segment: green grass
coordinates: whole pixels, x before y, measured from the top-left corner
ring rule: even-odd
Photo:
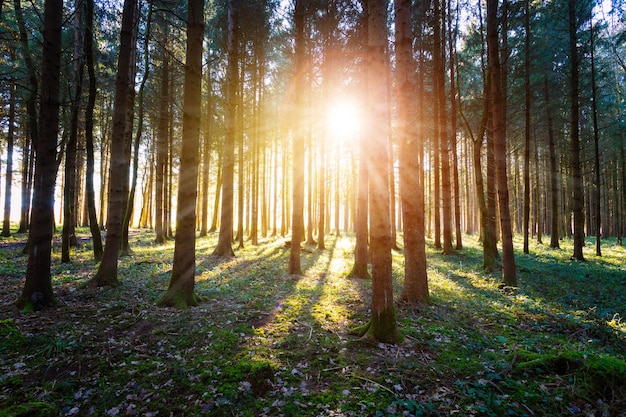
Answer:
[[[172,266],[173,242],[155,246],[152,232],[132,231],[133,255],[119,259],[120,287],[100,289],[82,288],[96,271],[88,243],[72,252],[72,264],[60,264],[60,248],[55,245],[53,256],[54,289],[60,304],[57,308],[23,315],[11,305],[20,292],[27,260],[20,252],[25,236],[1,239],[0,264],[0,411],[0,416],[43,415],[113,415],[310,416],[481,415],[485,416],[626,415],[626,250],[605,240],[601,259],[594,256],[593,239],[587,242],[585,263],[571,261],[571,242],[564,240],[560,251],[533,243],[530,255],[521,254],[521,242],[515,242],[520,287],[516,290],[501,289],[499,273],[486,274],[481,269],[481,249],[475,238],[466,235],[462,252],[444,257],[428,243],[428,270],[432,305],[416,307],[398,304],[398,322],[406,342],[400,346],[372,345],[349,336],[349,329],[368,320],[371,282],[348,277],[353,261],[353,237],[329,237],[324,252],[311,247],[302,253],[303,276],[286,274],[289,252],[281,238],[265,238],[257,248],[248,244],[233,260],[221,260],[210,255],[218,236],[197,239],[196,292],[207,301],[187,310],[159,309],[153,304],[166,290]],[[394,251],[394,289],[398,295],[402,287],[402,252]],[[79,237],[87,238],[87,231],[81,228]]]

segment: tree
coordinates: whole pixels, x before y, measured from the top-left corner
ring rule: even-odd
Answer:
[[[305,54],[304,35],[304,0],[295,0],[294,20],[295,40],[295,86],[294,97],[296,114],[295,127],[293,134],[293,162],[292,225],[291,245],[289,267],[289,274],[301,274],[300,256],[304,225],[303,213],[304,199],[304,135],[303,127],[304,85]]]
[[[113,119],[113,128],[111,142],[111,159],[109,167],[109,194],[107,220],[107,238],[102,261],[95,276],[91,280],[90,285],[97,286],[118,286],[119,282],[117,275],[118,259],[122,236],[122,225],[126,207],[129,186],[127,177],[123,173],[128,173],[130,162],[130,142],[127,138],[128,126],[128,111],[131,106],[129,90],[132,88],[131,69],[135,46],[133,42],[133,27],[137,23],[135,17],[137,6],[137,0],[125,0],[123,9],[115,95],[115,101]]]
[[[2,231],[1,236],[7,237],[10,236],[10,219],[12,187],[13,162],[15,119],[15,103],[16,99],[15,94],[15,84],[12,82],[10,86],[9,109],[9,116],[7,134],[7,151],[6,176],[4,210]]]
[[[367,78],[368,84],[368,149],[367,156],[369,179],[371,237],[370,252],[372,267],[372,300],[370,321],[354,331],[366,339],[384,343],[400,343],[403,338],[397,327],[393,295],[392,276],[391,239],[389,204],[387,136],[386,110],[386,84],[385,80],[387,32],[386,27],[387,16],[385,0],[368,0],[368,9]]]
[[[88,208],[89,224],[92,237],[94,256],[95,261],[101,261],[103,254],[103,248],[101,236],[96,214],[94,182],[94,140],[93,136],[94,118],[94,111],[97,91],[94,60],[93,41],[94,0],[85,0],[85,29],[84,52],[88,75],[88,100],[85,112],[85,137],[87,158],[86,171],[86,196]]]
[[[504,94],[500,64],[497,19],[498,0],[487,0],[487,35],[489,75],[491,84],[491,111],[493,122],[493,130],[497,186],[500,215],[500,225],[502,245],[502,272],[504,284],[508,286],[517,286],[517,275],[513,249],[511,221],[509,203],[508,183],[506,161],[505,111],[503,100]]]
[[[525,95],[524,108],[525,120],[524,153],[524,181],[523,226],[523,250],[527,255],[529,252],[530,195],[530,162],[531,112],[530,61],[531,38],[530,29],[530,0],[525,0],[524,5],[524,26],[525,38],[524,85]]]
[[[169,129],[169,93],[170,89],[169,82],[170,77],[169,64],[169,54],[166,48],[168,41],[168,30],[167,19],[161,19],[162,26],[161,31],[162,35],[160,83],[159,113],[157,127],[157,140],[156,161],[155,184],[155,239],[156,243],[160,244],[164,243],[166,234],[165,219],[166,212],[165,207],[167,164],[168,143]]]
[[[400,168],[400,185],[404,239],[405,277],[401,300],[413,303],[426,303],[429,299],[428,284],[426,264],[423,195],[423,187],[420,183],[420,165],[421,151],[418,146],[418,139],[415,131],[416,119],[414,74],[414,61],[412,51],[411,0],[395,0],[395,34],[397,106],[398,114],[398,138],[400,146],[399,156]]]
[[[222,167],[222,198],[220,227],[217,245],[213,253],[217,256],[224,257],[231,257],[235,255],[232,248],[234,211],[234,150],[236,139],[236,128],[237,106],[236,98],[239,81],[239,60],[238,51],[239,35],[238,0],[228,0],[228,21],[227,50],[228,62],[226,72],[226,107],[224,119],[226,134],[224,141]]]
[[[584,244],[584,223],[585,221],[583,209],[584,205],[584,196],[580,158],[579,101],[579,64],[577,40],[577,33],[576,0],[568,0],[569,31],[570,75],[570,159],[572,174],[572,201],[571,205],[573,214],[574,236],[573,258],[584,262],[583,248]]]
[[[197,192],[199,157],[198,153],[199,147],[201,103],[202,67],[202,53],[204,34],[204,0],[189,0],[188,5],[187,28],[187,41],[184,88],[182,149],[180,159],[180,167],[177,202],[177,212],[174,258],[171,277],[167,293],[156,303],[161,306],[172,306],[182,308],[197,305],[199,298],[194,292],[195,280],[195,236]]]
[[[44,20],[42,73],[42,85],[40,109],[41,116],[35,169],[33,205],[28,250],[28,263],[25,283],[21,294],[16,302],[16,306],[26,311],[37,310],[55,303],[51,279],[51,254],[52,242],[54,193],[56,173],[57,140],[59,129],[59,83],[62,43],[63,1],[59,0],[45,0]]]

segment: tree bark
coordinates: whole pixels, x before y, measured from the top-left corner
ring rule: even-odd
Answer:
[[[121,241],[122,225],[128,194],[128,178],[122,173],[128,173],[129,165],[130,143],[127,139],[128,109],[131,104],[129,90],[132,85],[129,69],[132,65],[131,58],[134,54],[133,33],[133,27],[136,23],[135,15],[137,7],[137,0],[125,0],[122,18],[122,26],[120,42],[120,52],[118,60],[118,69],[116,81],[116,90],[113,120],[113,130],[111,140],[111,160],[109,166],[109,195],[107,219],[107,238],[102,261],[96,274],[89,283],[94,286],[116,286],[120,284],[117,275],[118,258]]]
[[[371,318],[369,323],[361,328],[359,332],[366,339],[384,343],[398,343],[402,341],[402,336],[398,330],[393,297],[390,216],[389,211],[388,162],[387,145],[386,102],[385,67],[387,36],[386,24],[387,16],[385,0],[368,0],[368,11],[367,75],[368,83],[368,153],[367,157],[369,176],[370,213],[371,229],[372,293]]]
[[[419,148],[417,133],[414,127],[419,125],[416,121],[416,100],[414,80],[414,62],[412,49],[411,0],[395,0],[395,34],[397,106],[400,176],[400,191],[402,210],[405,266],[404,271],[404,281],[401,299],[406,302],[413,303],[428,303],[429,295],[425,246],[424,214],[423,201],[423,186],[420,182],[420,175],[422,152]]]
[[[289,274],[302,274],[300,259],[301,250],[300,246],[302,241],[304,225],[303,219],[304,193],[304,160],[303,113],[304,99],[303,95],[304,85],[305,54],[304,23],[305,13],[303,0],[296,0],[294,17],[295,31],[295,98],[296,117],[293,138],[293,169],[292,176],[293,180],[292,189],[292,224],[291,245],[289,267]]]
[[[529,254],[530,205],[530,158],[531,100],[530,77],[530,44],[531,40],[530,27],[530,0],[525,0],[524,5],[525,9],[524,14],[524,22],[525,42],[524,49],[525,53],[524,70],[525,109],[524,111],[525,119],[524,164],[524,191],[523,214],[523,253]]]
[[[62,40],[63,4],[62,0],[46,0],[45,5],[44,20],[42,72],[42,85],[40,111],[41,119],[40,135],[37,145],[36,170],[31,224],[28,249],[28,263],[25,283],[21,294],[16,303],[17,307],[26,311],[37,310],[51,305],[55,303],[51,279],[51,260],[52,234],[54,222],[53,211],[56,174],[57,139],[59,130],[59,87]]]
[[[198,152],[201,122],[202,53],[204,34],[204,0],[188,0],[187,37],[183,107],[183,122],[182,143],[177,201],[175,246],[172,273],[168,289],[164,296],[156,303],[161,306],[171,306],[181,308],[196,305],[199,301],[198,296],[194,294],[195,278],[195,234],[197,190],[199,158]]]
[[[497,24],[497,10],[498,0],[487,0],[487,31],[489,72],[491,80],[491,87],[494,143],[498,197],[500,216],[500,225],[502,245],[502,271],[503,283],[508,286],[517,286],[517,276],[513,249],[511,219],[510,215],[507,170],[506,161],[505,110],[503,101],[504,90],[499,59],[498,33]]]
[[[222,175],[222,197],[221,216],[218,243],[213,254],[220,257],[231,257],[235,255],[232,247],[234,211],[234,151],[236,139],[236,118],[237,114],[236,99],[239,74],[238,39],[238,0],[228,0],[228,26],[227,45],[228,63],[226,71],[226,99],[225,127],[226,133],[224,141]]]
[[[579,62],[577,42],[577,37],[576,0],[568,0],[569,26],[570,68],[571,72],[570,77],[571,86],[570,97],[570,126],[571,136],[570,145],[572,177],[572,206],[574,230],[573,235],[573,258],[580,261],[584,261],[583,249],[584,245],[584,230],[585,222],[583,209],[584,207],[584,195],[580,160],[579,101]]]

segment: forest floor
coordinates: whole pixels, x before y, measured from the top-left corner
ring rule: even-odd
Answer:
[[[465,236],[465,248],[454,255],[442,256],[428,240],[428,270],[432,304],[424,307],[397,306],[398,323],[406,341],[399,346],[368,344],[348,334],[351,328],[368,321],[371,282],[348,277],[353,259],[353,237],[328,237],[326,251],[310,247],[302,254],[303,276],[290,276],[285,272],[289,256],[284,239],[270,238],[236,251],[236,257],[227,261],[209,255],[217,242],[214,235],[197,240],[196,292],[207,301],[185,311],[155,307],[155,300],[166,291],[172,266],[173,242],[156,246],[151,231],[134,231],[131,242],[134,253],[120,260],[121,287],[99,289],[83,288],[96,271],[85,229],[80,232],[85,244],[72,254],[73,263],[61,264],[58,241],[53,254],[53,285],[59,306],[32,314],[22,314],[13,305],[23,285],[27,258],[20,254],[26,236],[0,239],[0,416],[339,416],[626,416],[626,249],[606,240],[601,259],[594,256],[592,239],[587,242],[585,263],[570,260],[571,242],[562,241],[563,250],[549,250],[546,245],[531,244],[531,255],[522,255],[520,242],[516,242],[519,289],[502,289],[498,273],[488,274],[481,270],[481,249],[474,236]],[[402,286],[402,252],[394,251],[394,285],[398,295]]]

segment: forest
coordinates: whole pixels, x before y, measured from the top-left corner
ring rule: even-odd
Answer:
[[[407,416],[479,415],[492,416],[626,416],[626,99],[626,5],[623,0],[246,0],[67,0],[0,1],[0,199],[3,203],[0,237],[0,416],[164,415]]]

